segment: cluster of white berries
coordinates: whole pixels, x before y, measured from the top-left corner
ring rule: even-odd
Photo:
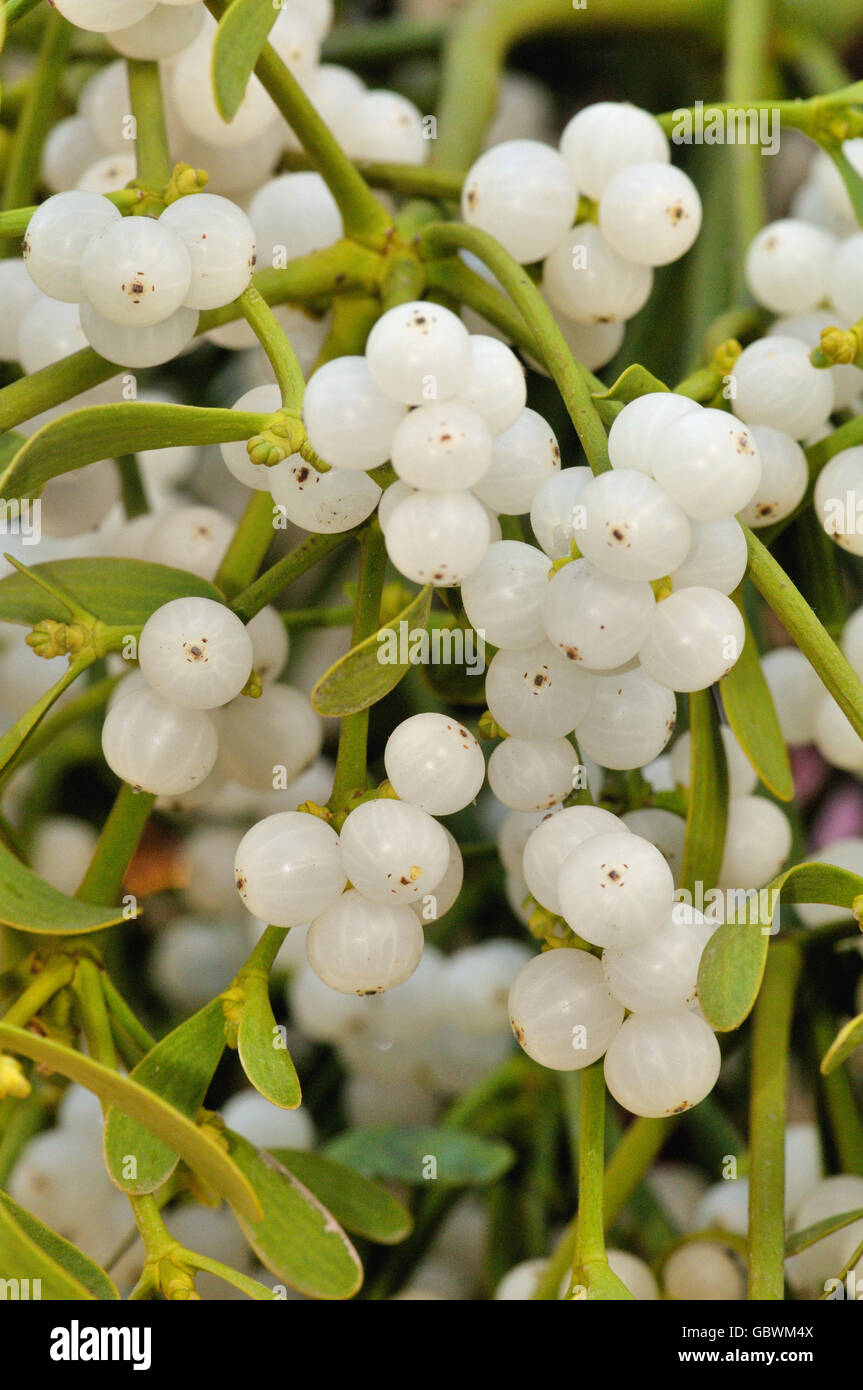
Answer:
[[[287,656],[287,643],[279,615],[266,608],[246,625],[225,606],[207,598],[191,597],[172,600],[155,611],[144,625],[138,643],[138,668],[121,682],[111,699],[102,730],[102,749],[109,766],[120,778],[137,788],[164,797],[183,797],[207,784],[200,794],[217,789],[225,776],[256,791],[273,789],[276,768],[288,786],[320,753],[322,725],[305,697],[291,687],[277,682]],[[264,686],[256,699],[241,694],[255,669]]]
[[[170,360],[192,341],[201,309],[214,308],[234,300],[249,284],[255,260],[254,231],[245,212],[225,198],[208,193],[190,194],[171,203],[159,217],[124,217],[110,200],[93,192],[71,191],[53,195],[40,205],[29,222],[24,244],[24,261],[32,281],[49,300],[79,307],[80,327],[88,343],[110,361],[133,367],[148,367]]]
[[[674,900],[674,878],[668,863],[656,847],[607,810],[577,805],[548,816],[528,837],[523,854],[523,874],[533,898],[555,916],[560,916],[578,937],[601,950],[601,959],[585,949],[552,948],[532,959],[515,980],[508,1000],[512,1028],[523,1049],[542,1065],[561,1070],[577,1070],[605,1056],[605,1077],[610,1092],[621,1105],[638,1115],[661,1116],[680,1112],[699,1102],[711,1090],[719,1074],[720,1054],[714,1034],[697,1008],[697,975],[701,954],[716,925],[696,910]]]
[[[622,344],[624,324],[644,306],[652,289],[653,268],[676,260],[692,247],[701,225],[701,198],[688,176],[670,164],[670,144],[653,115],[627,103],[600,102],[587,107],[574,116],[563,131],[558,152],[542,142],[522,139],[505,141],[483,154],[467,173],[462,196],[462,215],[467,223],[493,234],[523,265],[543,261],[542,290],[578,360],[591,370],[606,364]],[[596,204],[595,220],[577,220],[580,195]]]
[[[376,994],[399,985],[414,973],[424,948],[423,922],[434,922],[454,904],[461,887],[464,867],[456,840],[434,817],[462,811],[478,795],[485,776],[484,758],[476,738],[458,722],[435,712],[410,716],[392,731],[385,750],[385,767],[396,797],[375,797],[360,803],[347,815],[339,833],[323,819],[303,811],[277,813],[257,823],[242,839],[235,858],[236,884],[251,913],[275,925],[292,928],[310,924],[306,942],[308,960],[317,976],[334,990],[355,995]]]

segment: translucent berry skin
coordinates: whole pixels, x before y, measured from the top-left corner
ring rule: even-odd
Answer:
[[[311,377],[305,393],[303,414],[311,446],[324,461],[339,468],[367,470],[378,466],[389,459],[393,433],[405,414],[405,407],[393,401],[378,385],[365,358],[353,356],[338,358],[325,364]]]
[[[154,8],[155,0],[51,0],[54,7],[71,23],[83,29],[98,33],[108,33],[138,23]]]
[[[723,857],[719,873],[719,884],[724,887],[751,888],[762,888],[780,872],[791,850],[792,834],[790,823],[780,807],[761,796],[742,796],[730,800]]]
[[[516,140],[497,145],[481,156],[466,174],[461,205],[464,221],[497,237],[515,259],[524,264],[540,260],[549,253],[573,223],[577,202],[577,191],[568,165],[555,150],[537,141]]]
[[[691,524],[682,509],[654,480],[639,472],[621,469],[609,471],[594,478],[585,488],[580,500],[584,513],[584,528],[576,533],[576,540],[583,555],[601,570],[619,578],[640,581],[656,579],[672,572],[686,558],[691,542]]]
[[[565,798],[573,788],[576,760],[574,751],[567,739],[528,740],[511,737],[506,739],[494,749],[488,763],[488,780],[493,793],[505,805],[512,809],[526,811],[549,809]]]
[[[704,1240],[690,1243],[674,1250],[664,1266],[663,1280],[667,1297],[672,1300],[699,1301],[740,1301],[746,1296],[746,1281],[743,1269],[733,1253],[712,1241]]]
[[[592,670],[612,669],[624,664],[635,656],[652,621],[655,607],[654,593],[648,583],[620,579],[603,573],[584,560],[576,560],[564,566],[549,582],[543,602],[543,621],[548,638],[568,660]]]
[[[540,1064],[554,1070],[573,1071],[590,1065],[603,1055],[622,1024],[624,1010],[608,993],[599,960],[584,951],[562,950],[548,952],[533,958],[516,977],[509,994],[509,1013],[513,1032],[523,1050]]]
[[[812,311],[828,296],[836,241],[829,233],[800,219],[789,218],[775,221],[763,227],[750,244],[746,254],[745,267],[746,283],[756,301],[775,313],[787,315],[802,314]]]
[[[306,939],[306,950],[310,966],[324,983],[341,993],[363,995],[377,994],[401,984],[414,972],[422,956],[424,941],[422,927],[411,907],[373,902],[354,889],[350,889],[311,923]]]
[[[437,491],[471,488],[484,477],[492,463],[492,434],[482,417],[470,407],[454,400],[423,405],[411,411],[397,426],[392,442],[391,459],[396,473],[411,486]]]
[[[741,425],[724,410],[703,409],[697,412],[685,413],[671,423],[664,436],[663,448],[656,458],[653,475],[658,483],[693,520],[716,521],[737,513],[751,501],[761,480],[762,470],[761,456],[753,431]]]
[[[578,806],[567,808],[545,817],[526,839],[522,859],[522,872],[529,891],[540,905],[556,915],[561,915],[561,905],[558,890],[558,881],[562,866],[577,847],[597,835],[625,832],[626,828],[618,817],[600,807]]]
[[[639,397],[625,405],[613,421],[608,438],[609,459],[613,468],[633,469],[655,477],[654,467],[665,446],[666,435],[669,427],[685,415],[700,413],[699,404],[687,397],[671,392],[652,392]]]
[[[573,116],[563,131],[560,143],[561,154],[568,163],[580,193],[597,200],[612,177],[630,164],[670,161],[670,145],[659,124],[651,113],[628,103],[600,102],[591,104]]]
[[[576,531],[584,527],[580,507],[581,492],[594,476],[588,466],[578,466],[565,469],[548,477],[533,497],[530,510],[531,527],[538,543],[549,558],[556,559],[571,555],[572,542],[576,539]]]
[[[319,756],[322,740],[321,722],[304,694],[284,684],[268,684],[256,700],[241,695],[223,710],[219,764],[222,771],[242,785],[261,792],[292,783]]]
[[[809,348],[800,340],[779,335],[770,335],[746,346],[734,365],[732,376],[735,391],[730,401],[735,414],[749,425],[763,424],[782,430],[796,439],[806,439],[824,425],[834,406],[835,388],[829,372],[814,368],[809,360]]]
[[[343,236],[343,221],[337,205],[319,173],[302,171],[280,175],[263,183],[254,194],[249,204],[248,214],[254,230],[259,268],[273,266],[276,248],[283,248],[287,258],[294,258],[328,246]]]
[[[43,293],[63,302],[79,303],[86,297],[82,277],[82,264],[89,244],[98,233],[121,219],[120,211],[111,202],[97,194],[73,190],[53,195],[38,207],[29,221],[23,244],[23,257],[30,279]]]
[[[253,660],[252,642],[242,621],[225,606],[207,598],[187,597],[171,601],[155,611],[143,626],[138,646],[138,657],[141,670],[149,685],[165,698],[186,708],[207,709],[225,704],[239,694],[249,677]]]
[[[417,583],[449,586],[460,584],[478,569],[488,550],[491,535],[489,517],[481,502],[469,492],[416,492],[400,501],[392,512],[385,537],[388,556],[401,574]]]
[[[492,658],[486,674],[485,695],[492,718],[509,734],[524,739],[554,739],[570,733],[587,712],[595,689],[594,677],[572,663],[548,642],[540,642],[536,646],[516,651],[498,650]]]
[[[294,455],[269,471],[272,475],[270,488],[274,501],[283,508],[287,519],[304,530],[318,534],[337,534],[350,529],[371,515],[382,494],[377,484],[366,473],[340,468],[331,468],[326,472],[320,472],[298,455]]]
[[[380,391],[394,401],[407,405],[420,405],[429,400],[444,400],[457,395],[471,371],[470,335],[458,317],[445,307],[423,301],[413,301],[388,311],[375,323],[366,345],[366,360],[372,376]]]
[[[220,444],[220,450],[225,464],[231,474],[246,486],[257,490],[271,491],[271,483],[276,474],[284,468],[286,461],[272,467],[253,463],[247,451],[247,439],[241,439]],[[233,405],[234,410],[245,412],[275,413],[281,406],[281,393],[275,383],[253,387],[242,395]]]
[[[445,992],[447,1016],[461,1029],[475,1036],[491,1036],[506,1028],[508,1019],[507,1003],[509,990],[520,969],[532,958],[530,949],[525,943],[502,939],[492,939],[462,949],[446,958],[446,972],[442,985]]]
[[[234,531],[234,523],[226,516],[214,508],[196,505],[177,509],[160,520],[158,526],[151,529],[145,541],[143,558],[154,562],[189,571],[207,579],[213,579]]]
[[[693,1011],[658,1016],[631,1015],[618,1032],[608,1050],[604,1067],[606,1083],[613,1097],[626,1109],[640,1116],[657,1118],[678,1113],[699,1103],[712,1089],[718,1077],[721,1060],[719,1046],[709,1025]]]
[[[676,703],[674,693],[654,680],[645,670],[637,666],[618,675],[596,675],[594,694],[586,716],[576,725],[576,735],[582,755],[593,759],[603,767],[624,770],[645,766],[659,756],[671,738],[676,723]]]
[[[614,831],[591,837],[575,848],[561,866],[557,887],[563,917],[575,932],[595,946],[625,948],[636,944],[656,931],[666,919],[671,908],[674,885],[671,871],[659,851],[649,842],[627,831]]]
[[[594,223],[582,223],[564,235],[544,261],[542,288],[552,307],[578,324],[589,326],[628,321],[646,304],[653,285],[653,273],[649,267],[637,264],[619,255]]]
[[[658,604],[649,634],[639,651],[642,666],[657,681],[676,691],[687,692],[705,689],[727,674],[741,654],[745,637],[744,623],[739,610],[730,598],[711,589],[694,586],[674,591]]]
[[[702,209],[698,191],[687,175],[672,165],[649,162],[630,166],[620,172],[606,185],[601,196],[598,215],[600,228],[610,244],[619,255],[638,264],[651,267],[665,265],[678,259],[693,245],[701,226]]]
[[[373,901],[385,903],[412,903],[433,892],[442,880],[449,864],[450,848],[444,829],[427,813],[405,802],[382,799],[363,803],[349,814],[342,827],[340,844],[344,869],[351,883]]]
[[[138,690],[119,701],[107,714],[102,731],[102,749],[107,763],[119,778],[142,790],[159,795],[177,795],[190,790],[202,782],[214,766],[218,750],[216,727],[205,711],[183,708],[167,701],[151,690]]]
[[[613,996],[630,1011],[645,1014],[665,1014],[681,1011],[696,999],[698,970],[703,950],[714,929],[713,924],[706,924],[701,914],[679,902],[670,911],[667,921],[647,939],[625,949],[608,948],[603,952],[602,965],[607,985]]]
[[[855,555],[863,555],[863,511],[860,507],[860,501],[863,496],[863,446],[855,446],[836,453],[819,473],[815,487],[814,500],[815,512],[825,532],[843,549]]]
[[[729,516],[717,521],[705,522],[691,521],[691,544],[685,560],[671,574],[672,589],[678,589],[692,586],[709,587],[729,596],[737,587],[743,578],[748,561],[748,553],[745,535],[738,520]]]
[[[490,465],[479,482],[473,485],[474,494],[487,506],[496,512],[519,516],[529,511],[535,494],[545,481],[560,470],[561,462],[560,448],[554,432],[543,417],[529,408],[524,408],[512,426],[494,438]]]
[[[373,161],[418,164],[425,164],[429,153],[429,143],[425,137],[422,115],[416,106],[400,94],[386,90],[370,90],[363,93],[348,105],[344,113],[343,135],[346,152],[353,158]]]
[[[856,322],[863,314],[863,277],[860,266],[863,249],[863,234],[857,233],[841,243],[836,249],[831,261],[826,262],[829,279],[828,296],[838,313],[849,323]]]
[[[89,240],[81,262],[81,278],[87,300],[97,313],[115,323],[148,328],[167,319],[184,303],[189,291],[192,271],[190,258],[184,243],[164,221],[143,217],[130,217],[111,222]]]
[[[808,464],[802,448],[789,434],[763,425],[753,425],[751,430],[761,458],[761,476],[758,486],[746,506],[739,510],[741,523],[756,529],[784,519],[797,507],[805,494],[808,483]]]
[[[484,420],[492,434],[500,434],[515,424],[526,404],[527,392],[525,372],[517,357],[507,346],[496,339],[482,334],[473,334],[470,339],[471,365],[469,376],[455,399],[478,413]]]
[[[255,263],[255,233],[249,217],[229,199],[212,194],[202,193],[180,198],[166,208],[159,220],[160,225],[169,227],[181,240],[190,258],[192,278],[183,303],[192,309],[204,310],[219,307],[238,297],[249,284]]]
[[[802,746],[813,741],[816,708],[825,691],[821,680],[803,653],[793,646],[784,646],[765,653],[761,658],[762,670],[770,690],[783,737],[790,746]]]
[[[142,327],[138,324],[120,324],[104,317],[88,304],[81,304],[80,309],[80,322],[88,343],[102,356],[121,366],[141,368],[160,365],[178,356],[191,342],[197,329],[199,315],[197,311],[182,306],[169,317],[147,327]]]
[[[293,928],[309,921],[337,901],[344,890],[346,879],[339,853],[339,837],[330,825],[317,817],[299,812],[283,812],[268,817],[254,825],[241,840],[235,856],[235,879],[239,893],[249,911],[271,924]]]
[[[475,799],[485,778],[485,761],[479,744],[472,734],[457,721],[442,714],[428,712],[412,716],[400,723],[389,736],[384,753],[384,762],[387,776],[399,798],[435,816],[451,814],[463,809]]]
[[[125,28],[111,31],[108,37],[112,48],[126,57],[146,61],[158,61],[172,57],[181,52],[198,37],[204,22],[204,11],[192,0],[181,8],[164,1],[155,5],[145,17]]]
[[[278,113],[259,79],[252,74],[236,114],[230,122],[225,121],[217,107],[210,77],[212,54],[212,32],[207,28],[197,40],[182,52],[172,66],[170,88],[172,104],[184,126],[194,135],[214,145],[227,147],[240,146],[266,135],[269,129],[276,124]]]

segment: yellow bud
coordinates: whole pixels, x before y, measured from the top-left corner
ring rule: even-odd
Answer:
[[[17,1059],[8,1055],[0,1054],[0,1100],[8,1096],[18,1099],[25,1099],[31,1092],[31,1085]]]

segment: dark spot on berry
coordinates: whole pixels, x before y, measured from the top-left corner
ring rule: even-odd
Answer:
[[[620,877],[619,870],[613,869],[609,871],[609,877],[612,881],[616,882]]]
[[[237,875],[236,880],[236,886],[239,892],[243,894],[246,887],[246,878],[242,875]]]
[[[308,479],[310,471],[308,467],[304,466],[298,469],[295,475],[299,483],[303,483]]]
[[[624,533],[622,529],[618,528],[614,528],[612,531],[612,536],[617,540],[623,541],[624,537]]]
[[[545,681],[545,677],[540,673],[538,673],[534,676],[533,683],[535,687],[540,688],[544,685]]]
[[[670,221],[674,224],[678,224],[689,217],[682,203],[679,202],[670,206],[667,210]]]
[[[567,658],[574,661],[579,659],[579,652],[577,648],[573,647],[564,648]]]

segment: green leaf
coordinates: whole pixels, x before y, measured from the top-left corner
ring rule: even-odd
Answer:
[[[317,1153],[288,1149],[276,1149],[271,1151],[280,1163],[298,1178],[333,1215],[346,1230],[381,1244],[393,1244],[405,1239],[412,1229],[412,1219],[407,1209],[380,1186],[351,1168]]]
[[[746,618],[739,589],[732,597],[743,617],[746,635],[741,655],[729,673],[719,683],[719,690],[728,721],[744,753],[763,784],[780,800],[789,801],[793,798],[794,786],[788,752],[781,730],[771,694],[762,670],[756,643]]]
[[[688,807],[684,854],[680,880],[681,887],[692,893],[699,882],[707,889],[717,883],[723,854],[727,817],[728,789],[728,775],[718,716],[710,689],[689,694],[689,708],[691,741]]]
[[[390,692],[401,680],[410,668],[411,662],[398,659],[409,654],[411,637],[417,632],[425,629],[431,605],[432,587],[426,585],[403,610],[384,627],[349,651],[319,679],[311,694],[311,702],[316,711],[324,716],[343,717],[370,707]]]
[[[15,431],[8,431],[0,435],[0,468],[6,468],[27,440],[27,436],[21,434]]]
[[[39,1294],[30,1294],[44,1301],[119,1301],[119,1293],[107,1274],[79,1249],[39,1221],[0,1190],[0,1265],[3,1280],[40,1280]]]
[[[326,1156],[355,1169],[367,1176],[394,1179],[415,1184],[426,1183],[433,1162],[437,1184],[442,1186],[485,1185],[495,1180],[508,1170],[514,1160],[514,1154],[509,1145],[501,1141],[492,1141],[456,1128],[416,1128],[393,1126],[383,1126],[346,1132],[332,1140],[324,1147]]]
[[[92,406],[68,413],[46,424],[25,442],[0,477],[0,497],[38,497],[48,480],[98,460],[176,445],[204,445],[250,438],[263,427],[270,415],[225,409],[131,401]]]
[[[827,1236],[863,1218],[863,1209],[857,1209],[841,1214],[825,1218],[802,1230],[791,1234],[787,1237],[785,1253],[787,1257],[793,1256],[808,1248]]]
[[[109,1105],[115,1105],[126,1114],[153,1130],[198,1174],[241,1214],[251,1220],[260,1220],[261,1209],[252,1185],[217,1142],[173,1107],[139,1083],[62,1044],[0,1021],[0,1048],[29,1058],[91,1090]]]
[[[296,1109],[302,1100],[300,1084],[288,1049],[275,1043],[281,1043],[281,1034],[277,1026],[270,1002],[268,981],[260,976],[249,975],[244,977],[246,996],[239,1023],[237,1041],[240,1060],[245,1074],[256,1090],[274,1104],[286,1109]]]
[[[129,1073],[132,1080],[152,1091],[190,1120],[195,1120],[225,1047],[225,1019],[221,1001],[218,997],[182,1023],[153,1047]],[[107,1115],[104,1138],[104,1154],[109,1175],[118,1187],[131,1194],[151,1194],[169,1178],[179,1161],[178,1154],[145,1125],[112,1106]],[[124,1172],[130,1156],[135,1158],[135,1175],[130,1177]]]
[[[8,848],[0,842],[0,923],[19,930],[41,934],[74,935],[95,932],[128,919],[122,908],[97,905],[67,896],[41,878],[14,856]]]
[[[656,392],[666,392],[669,388],[640,364],[636,363],[627,368],[606,392],[593,394],[592,398],[604,425],[610,425],[623,406],[644,395]]]
[[[362,1280],[362,1265],[355,1249],[333,1216],[303,1184],[269,1154],[257,1149],[240,1136],[227,1129],[230,1155],[257,1195],[263,1211],[262,1219],[253,1222],[242,1212],[235,1213],[248,1241],[262,1263],[288,1285],[313,1298],[337,1300],[350,1298],[360,1287]]]
[[[855,1051],[863,1045],[863,1013],[845,1023],[839,1031],[822,1059],[820,1067],[822,1074],[828,1075],[844,1062]]]
[[[754,1006],[763,978],[775,910],[780,900],[785,903],[820,903],[852,908],[853,900],[863,892],[863,878],[844,869],[816,862],[805,862],[788,869],[748,898],[731,920],[720,926],[708,942],[702,957],[698,980],[699,1001],[709,1023],[716,1031],[730,1031],[739,1027]]]
[[[272,0],[233,0],[220,20],[213,47],[211,68],[214,93],[219,112],[226,121],[231,121],[238,109],[250,77],[278,14],[278,8],[272,4]]]
[[[224,597],[214,585],[190,573],[154,563],[115,557],[62,559],[32,566],[32,573],[69,590],[81,606],[110,626],[137,628],[158,608],[172,599],[185,596],[206,597],[223,603]],[[46,618],[68,622],[68,610],[19,571],[0,580],[0,621],[31,626]]]

